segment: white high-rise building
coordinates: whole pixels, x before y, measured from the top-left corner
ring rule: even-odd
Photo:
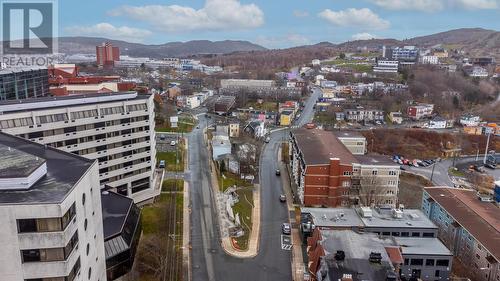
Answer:
[[[154,104],[152,95],[139,95],[135,92],[125,92],[126,93],[94,94],[31,99],[20,101],[6,101],[0,102],[0,131],[18,136],[88,158],[98,160],[98,177],[101,188],[111,188],[121,194],[133,198],[135,202],[140,202],[150,199],[160,193],[159,182],[161,177],[155,176],[155,157]]]
[[[98,162],[0,132],[0,225],[0,280],[8,281],[106,281],[106,271],[100,191],[98,177]]]

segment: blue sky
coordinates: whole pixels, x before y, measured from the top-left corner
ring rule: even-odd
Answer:
[[[176,41],[183,41],[204,39],[211,40],[247,40],[271,48],[281,48],[327,41],[337,43],[355,39],[384,38],[402,39],[465,27],[479,27],[496,30],[500,30],[500,0],[328,0],[132,0],[93,0],[79,1],[59,0],[59,34],[65,36],[97,36],[128,41],[155,44]]]

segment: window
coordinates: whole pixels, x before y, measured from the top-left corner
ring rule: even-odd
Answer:
[[[423,259],[411,259],[410,265],[423,265]]]
[[[124,108],[121,106],[116,106],[118,107],[102,108],[100,109],[101,113],[101,115],[106,115],[119,114],[124,112]]]
[[[87,230],[88,222],[88,221],[86,218],[84,221],[84,230]]]
[[[86,254],[88,257],[90,250],[90,244],[88,243],[86,247]]]
[[[401,232],[401,236],[404,237],[409,237],[409,232]]]
[[[89,118],[98,116],[97,108],[93,110],[88,110],[73,112],[71,112],[71,118],[74,119],[78,119]]]
[[[449,260],[437,260],[436,262],[436,266],[446,266],[446,268],[449,264]]]
[[[390,172],[389,170],[389,175],[393,176],[397,175],[397,172],[393,170],[391,170]]]
[[[434,233],[432,233],[424,232],[422,236],[423,237],[434,237]]]
[[[418,232],[412,232],[412,237],[420,237],[420,233]]]
[[[54,114],[50,115],[38,116],[36,118],[37,124],[42,124],[56,122],[67,121],[68,119],[68,117],[66,113],[62,113],[58,114]]]
[[[92,271],[91,267],[89,267],[88,274],[88,279],[90,280],[91,279],[91,275]]]
[[[147,109],[147,105],[145,104],[135,104],[133,105],[128,105],[127,108],[129,112],[134,111],[146,110]]]
[[[400,233],[398,232],[392,232],[392,236],[399,237],[400,235]]]
[[[404,265],[409,265],[409,260],[410,259],[406,258],[404,260]]]
[[[390,236],[390,232],[382,232],[382,235],[385,236]]]
[[[349,187],[350,185],[350,181],[342,181],[342,187]]]
[[[32,126],[33,124],[33,119],[30,117],[26,117],[28,118],[19,118],[15,119],[5,120],[0,121],[0,129],[6,129],[16,127]]]
[[[435,259],[426,259],[426,261],[425,265],[428,266],[434,266],[435,261],[433,260]]]
[[[344,176],[348,176],[352,175],[352,172],[348,171],[344,171],[343,174]]]
[[[86,195],[84,192],[82,195],[82,205],[85,205],[86,199]]]
[[[376,170],[372,170],[372,175],[378,175],[378,171]]]
[[[438,277],[440,276],[440,270],[436,270],[435,273],[436,274],[433,276]]]
[[[65,261],[69,256],[72,252],[78,242],[78,236],[76,231],[71,239],[68,243],[64,248],[54,248],[36,249],[22,250],[21,253],[23,263],[32,262],[42,262],[61,261]]]
[[[480,255],[478,254],[476,254],[476,258],[479,259],[480,259]]]

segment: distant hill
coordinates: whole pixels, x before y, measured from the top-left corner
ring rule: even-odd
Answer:
[[[121,54],[139,57],[164,58],[165,57],[184,57],[202,54],[224,54],[236,52],[259,51],[267,50],[265,48],[247,41],[234,41],[232,40],[218,41],[198,40],[185,42],[173,42],[156,45],[149,45],[137,43],[133,43],[117,40],[112,40],[104,38],[88,37],[59,37],[59,51],[66,54],[87,53],[95,53],[95,46],[109,41],[112,45],[120,47]]]
[[[377,48],[383,45],[392,46],[415,45],[419,47],[431,47],[437,45],[464,51],[473,56],[485,55],[500,58],[500,32],[492,30],[488,30],[480,28],[462,28],[439,33],[402,40],[390,39],[376,39],[349,41],[335,46],[341,50],[353,50],[366,47],[369,48]]]

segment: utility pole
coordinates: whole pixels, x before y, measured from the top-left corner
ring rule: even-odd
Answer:
[[[475,162],[478,162],[479,154],[479,145],[480,144],[476,143],[475,142],[477,150]]]
[[[437,162],[434,162],[432,166],[432,169],[430,181],[432,182],[433,180],[433,178],[435,167],[437,164]]]
[[[483,164],[486,164],[487,157],[488,153],[489,143],[491,134],[491,130],[488,135],[487,142],[485,150],[485,152],[483,160]]]

